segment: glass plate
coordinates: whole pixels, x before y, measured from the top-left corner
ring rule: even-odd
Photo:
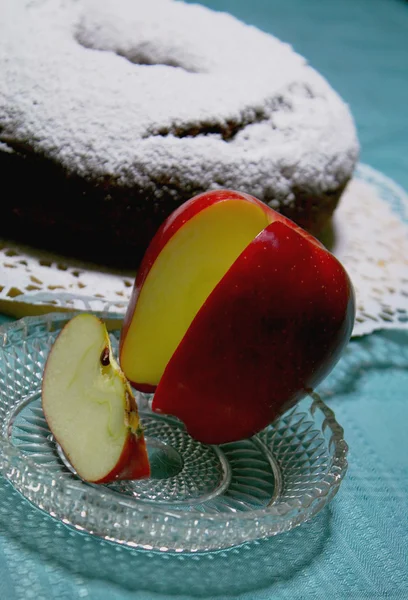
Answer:
[[[153,414],[150,409],[151,396],[136,394],[145,430],[153,475],[147,480],[99,485],[86,483],[75,475],[49,430],[41,410],[41,384],[44,365],[49,351],[58,333],[72,315],[54,313],[40,317],[29,317],[0,328],[0,471],[29,501],[52,516],[78,529],[121,544],[163,551],[204,551],[224,548],[287,531],[309,519],[326,505],[336,493],[347,469],[347,446],[343,438],[343,429],[336,423],[333,412],[316,396],[307,397],[273,424],[251,439],[217,446],[205,446],[193,440],[177,419]],[[112,348],[117,352],[121,318],[110,315]]]

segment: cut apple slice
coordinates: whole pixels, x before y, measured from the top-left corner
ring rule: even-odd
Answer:
[[[113,356],[108,333],[104,324],[95,315],[83,314],[71,319],[60,333],[51,350],[45,367],[42,388],[42,403],[44,414],[50,429],[72,466],[80,477],[88,482],[103,483],[119,479],[136,479],[149,476],[149,465],[143,433],[140,424],[136,403],[129,384]]]

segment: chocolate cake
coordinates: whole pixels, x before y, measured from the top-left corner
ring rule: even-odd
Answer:
[[[154,232],[169,213],[191,196],[210,189],[229,188],[252,194],[316,234],[327,224],[352,173],[359,153],[356,132],[350,110],[327,82],[285,43],[229,15],[172,0],[20,0],[3,0],[3,12],[0,25],[0,170],[4,188],[0,228],[1,235],[98,262],[136,267]]]

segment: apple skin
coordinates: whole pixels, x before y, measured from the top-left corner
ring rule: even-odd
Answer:
[[[346,271],[336,258],[311,236],[287,219],[277,219],[262,231],[247,247],[217,285],[195,317],[164,371],[154,397],[152,409],[157,412],[171,414],[182,420],[191,436],[203,443],[218,444],[248,438],[261,430],[317,386],[336,364],[351,335],[355,314],[354,292]]]
[[[251,195],[231,190],[226,189],[202,193],[190,199],[175,210],[163,223],[152,240],[145,254],[138,270],[122,328],[119,349],[119,361],[121,362],[122,353],[127,332],[131,324],[140,292],[153,264],[164,247],[175,233],[188,221],[203,210],[219,202],[234,200],[244,200],[260,207],[271,220],[282,222],[297,230],[323,248],[325,247],[310,234],[302,229],[292,221],[272,209],[267,205]],[[132,385],[142,392],[147,393],[154,393],[157,386],[141,382],[132,382]]]

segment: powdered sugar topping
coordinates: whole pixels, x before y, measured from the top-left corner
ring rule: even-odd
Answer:
[[[87,178],[113,177],[120,185],[151,189],[159,198],[161,184],[176,188],[181,182],[185,189],[231,187],[248,192],[277,205],[294,201],[293,188],[301,186],[319,192],[331,191],[347,180],[355,165],[358,149],[354,125],[348,108],[322,77],[286,44],[225,14],[213,12],[203,7],[170,0],[49,0],[27,1],[3,0],[4,16],[0,20],[0,70],[4,75],[0,81],[0,142],[14,148],[37,152],[63,165],[67,170]]]

